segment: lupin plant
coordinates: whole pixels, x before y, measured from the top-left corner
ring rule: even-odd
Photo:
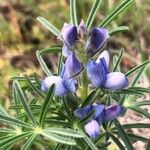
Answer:
[[[150,114],[145,110],[139,107],[145,105],[149,105],[150,101],[144,100],[140,102],[136,100],[142,98],[145,94],[150,92],[149,88],[138,87],[137,84],[143,74],[144,70],[148,65],[150,61],[145,61],[140,65],[133,68],[126,73],[122,73],[120,67],[120,63],[122,59],[124,51],[122,48],[119,52],[119,56],[115,55],[113,61],[110,60],[110,54],[109,50],[105,50],[105,46],[111,37],[117,33],[128,30],[128,27],[124,26],[117,27],[114,29],[107,28],[111,21],[124,10],[133,4],[134,0],[123,0],[109,13],[99,25],[95,27],[91,27],[92,25],[101,2],[101,0],[95,0],[95,1],[85,23],[82,19],[79,24],[78,21],[76,11],[76,0],[70,0],[70,14],[71,22],[65,23],[61,30],[58,29],[43,17],[36,18],[62,42],[62,47],[54,47],[37,51],[37,58],[46,75],[45,79],[40,79],[36,76],[13,77],[12,92],[13,103],[9,108],[15,110],[15,114],[12,116],[0,105],[0,121],[1,125],[0,130],[1,135],[0,140],[0,150],[12,149],[17,144],[21,150],[37,149],[46,150],[60,150],[64,149],[69,150],[93,150],[106,149],[115,143],[117,148],[121,150],[127,149],[133,150],[133,144],[138,141],[141,141],[147,144],[147,149],[149,149],[150,142],[148,138],[133,134],[126,131],[126,129],[137,128],[150,128],[150,124],[138,123],[121,125],[118,119],[126,114],[127,110],[130,109],[150,119]],[[59,53],[58,72],[54,74],[51,73],[42,57],[42,56],[50,53]],[[110,61],[114,63],[110,66]],[[134,79],[132,76],[134,73]]]

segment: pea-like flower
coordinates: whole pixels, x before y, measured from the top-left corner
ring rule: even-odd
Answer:
[[[108,67],[109,63],[109,55],[108,51],[104,51],[98,58],[96,61],[90,60],[87,65],[87,72],[89,77],[91,81],[93,86],[99,88],[104,88],[112,90],[120,90],[128,86],[128,80],[124,73],[118,72],[110,72]]]
[[[62,52],[65,57],[68,57],[71,53],[71,49],[74,48],[75,45],[78,38],[77,26],[76,28],[76,26],[65,23],[61,31],[61,33],[60,37],[63,42],[63,45]]]
[[[62,96],[70,92],[75,92],[76,90],[76,80],[71,77],[73,77],[80,73],[81,72],[83,67],[82,66],[78,60],[77,59],[74,53],[72,52],[68,58],[67,59],[65,63],[61,72],[61,75],[59,76],[50,76],[46,78],[45,79],[42,83],[41,89],[44,91],[48,91],[48,90],[52,84],[55,84],[55,95],[58,96]]]
[[[88,135],[92,138],[96,138],[100,133],[100,125],[104,122],[110,121],[116,118],[122,114],[123,114],[124,110],[122,106],[118,105],[105,106],[103,105],[94,103],[94,104],[86,106],[87,107],[80,108],[74,111],[74,113],[78,118],[82,119],[86,117],[91,111],[95,110],[95,112],[94,116],[92,116],[91,120],[86,123],[84,127],[85,130]]]
[[[66,73],[67,71],[69,75],[67,76],[72,77],[73,77],[77,75],[83,70],[83,66],[78,60],[74,52],[73,51],[67,59],[65,64],[66,68]]]
[[[104,28],[93,28],[91,32],[91,35],[89,39],[86,44],[85,48],[87,52],[88,55],[91,56],[95,55],[99,50],[103,48],[103,47],[107,41],[108,38],[110,37],[109,34],[108,30]]]

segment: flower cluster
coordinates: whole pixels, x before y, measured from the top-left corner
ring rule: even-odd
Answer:
[[[63,96],[71,92],[73,93],[76,92],[78,85],[78,78],[81,77],[76,75],[82,74],[82,71],[85,70],[87,74],[90,84],[93,88],[97,88],[111,90],[120,90],[128,86],[128,80],[124,73],[118,72],[111,72],[109,68],[109,62],[110,58],[109,53],[106,49],[100,54],[96,61],[92,59],[95,54],[101,50],[106,43],[109,37],[109,33],[107,29],[103,28],[94,28],[88,33],[87,28],[82,21],[78,27],[71,25],[65,23],[63,28],[59,37],[63,43],[62,53],[66,60],[62,67],[61,76],[50,76],[45,79],[42,83],[42,87],[41,87],[43,91],[48,91],[48,90],[52,84],[55,84],[55,96]],[[109,107],[95,103],[86,107],[77,109],[74,113],[78,117],[82,119],[89,113],[93,110],[95,110],[95,114],[91,121],[87,122],[85,126],[85,130],[90,137],[94,138],[98,136],[100,132],[99,125],[104,122],[109,121],[117,117],[122,114],[123,110],[122,106],[117,105],[107,106]],[[83,57],[88,58],[84,61]],[[82,56],[78,56],[80,55],[85,54]]]
[[[118,105],[113,105],[106,107],[106,106],[94,103],[94,104],[86,106],[87,107],[77,109],[74,113],[75,113],[75,115],[81,119],[85,118],[91,111],[95,110],[95,113],[91,120],[86,123],[85,127],[84,127],[87,134],[92,138],[96,138],[100,133],[100,127],[99,127],[102,123],[113,120],[114,119],[120,115],[123,114],[124,110],[122,106]]]

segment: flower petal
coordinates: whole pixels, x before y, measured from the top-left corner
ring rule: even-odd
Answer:
[[[128,79],[127,78],[123,73],[119,72],[114,72],[107,74],[107,79],[105,84],[105,88],[112,90],[120,90],[128,86]]]
[[[62,96],[66,94],[68,92],[65,88],[62,83],[62,78],[57,76],[50,76],[46,78],[45,79],[42,83],[41,88],[43,91],[47,92],[52,84],[55,84],[55,95],[58,96]]]
[[[96,104],[96,103],[92,105],[94,110],[95,110],[95,114],[93,118],[94,119],[100,124],[102,123],[104,119],[105,107],[104,105]]]
[[[66,72],[70,73],[69,74],[69,77],[73,77],[78,74],[83,70],[83,66],[82,65],[78,60],[76,57],[75,53],[71,53],[69,57],[67,59],[65,63],[66,68]]]
[[[74,111],[74,113],[77,117],[81,119],[87,116],[92,110],[92,105],[89,105],[83,108],[80,108]]]
[[[67,45],[68,44],[64,44],[62,50],[62,55],[65,57],[69,57],[72,52],[70,51]]]
[[[85,35],[87,35],[88,30],[87,32],[87,27],[84,22],[83,20],[82,20],[79,25],[79,32],[81,39],[85,40],[84,39]]]
[[[103,87],[106,80],[106,75],[107,77],[108,70],[106,66],[106,64],[104,59],[103,57],[99,63],[97,63],[94,61],[89,61],[87,65],[87,72],[90,79],[94,87],[101,87],[99,88]]]
[[[91,120],[91,121],[87,123],[84,127],[87,134],[92,138],[96,138],[100,133],[100,128],[98,122],[95,120]]]
[[[105,120],[106,121],[110,121],[116,118],[122,114],[123,114],[124,110],[123,106],[117,105],[111,105],[113,106],[108,106],[105,110],[105,118],[104,116]]]
[[[91,31],[91,36],[90,41],[89,39],[86,45],[87,53],[92,56],[100,50],[104,45],[109,37],[109,33],[107,29],[103,28],[93,28],[92,33]]]
[[[109,61],[110,59],[109,52],[106,50],[101,53],[96,61],[96,63],[99,63],[101,58],[104,58],[108,68],[109,66]]]
[[[69,47],[73,47],[74,46],[77,39],[77,27],[72,25],[70,25],[66,23],[65,23],[62,29],[61,34],[64,41]]]

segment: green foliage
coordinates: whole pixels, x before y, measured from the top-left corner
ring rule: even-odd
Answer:
[[[0,150],[6,150],[19,142],[17,141],[26,142],[21,146],[21,150],[29,150],[36,141],[40,141],[43,149],[46,149],[52,147],[56,150],[63,148],[70,150],[73,149],[93,149],[91,150],[106,149],[110,144],[110,138],[112,139],[119,149],[124,150],[124,149],[133,150],[132,142],[141,141],[147,144],[148,150],[150,143],[147,138],[141,136],[126,132],[126,129],[139,128],[150,128],[150,124],[138,123],[121,125],[118,120],[107,122],[103,124],[102,132],[96,140],[92,139],[86,135],[84,128],[85,123],[89,121],[95,113],[95,111],[91,111],[85,118],[77,119],[74,114],[74,110],[78,107],[84,107],[93,103],[96,102],[104,103],[106,106],[112,102],[119,103],[124,106],[126,110],[130,109],[149,119],[150,119],[150,114],[139,106],[150,105],[150,100],[145,100],[140,102],[136,99],[139,98],[143,99],[145,93],[150,93],[150,89],[148,88],[138,87],[137,84],[143,74],[145,69],[149,63],[148,59],[140,65],[135,67],[127,72],[125,76],[131,77],[131,75],[136,74],[135,78],[131,82],[131,87],[123,90],[113,91],[111,92],[105,89],[89,89],[89,94],[88,91],[87,82],[85,77],[85,82],[80,84],[86,85],[83,93],[79,97],[76,93],[62,97],[54,96],[55,85],[52,85],[47,93],[41,92],[41,81],[36,76],[28,77],[29,76],[20,77],[16,76],[12,78],[12,98],[13,100],[10,109],[15,112],[13,117],[0,105],[0,122],[2,126],[0,129],[0,133],[2,133],[2,137],[0,137]],[[61,51],[62,47],[53,47],[51,48],[45,49],[35,52],[40,65],[47,76],[51,76],[52,74],[44,61],[43,56],[48,54],[55,53],[61,54],[58,64],[58,70],[57,74],[60,75],[60,71],[63,63],[63,57]],[[99,25],[99,27],[106,27],[113,20],[124,10],[130,6],[135,1],[131,0],[124,0],[119,3],[105,18]],[[100,5],[101,1],[95,0],[86,22],[88,29],[90,29],[93,23]],[[70,0],[70,19],[72,24],[78,26],[76,0]],[[42,17],[36,18],[51,32],[56,36],[60,36],[60,31],[51,23]],[[115,56],[113,60],[113,71],[119,71],[124,52],[124,49],[121,49],[118,56]],[[127,31],[128,27],[124,26],[120,26],[109,31],[111,36],[121,32]],[[85,98],[82,100],[82,96]]]

